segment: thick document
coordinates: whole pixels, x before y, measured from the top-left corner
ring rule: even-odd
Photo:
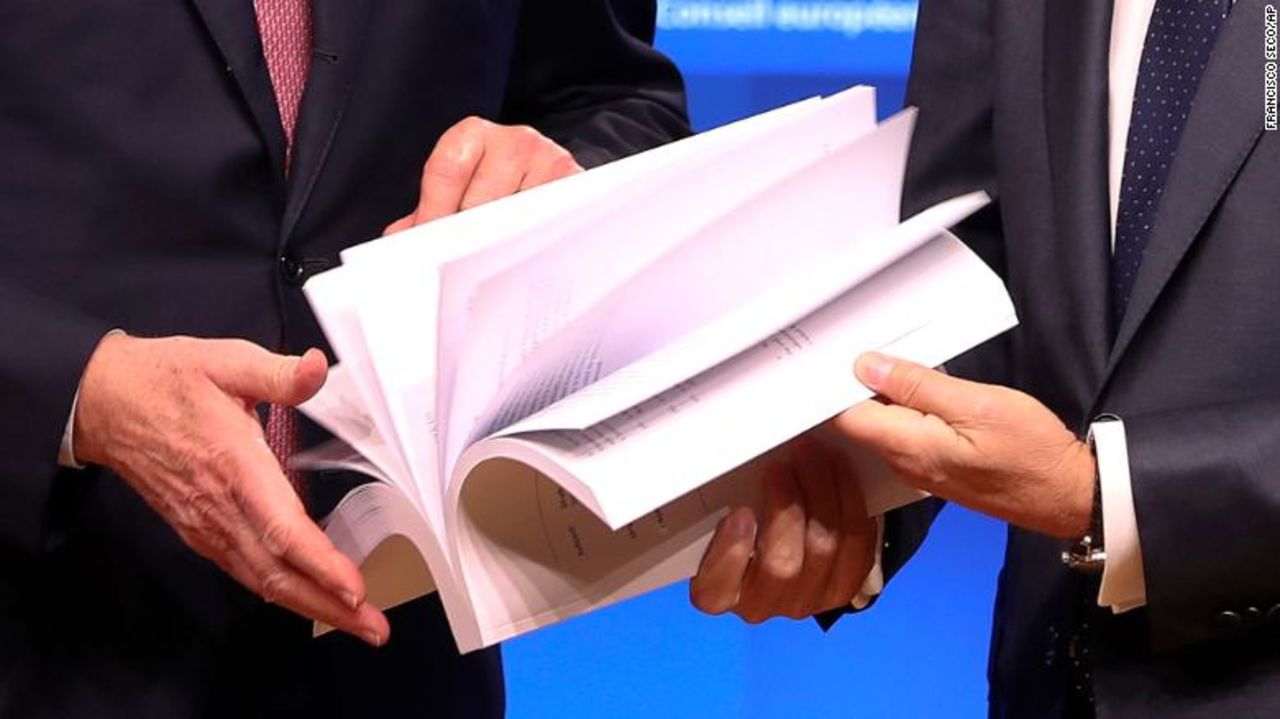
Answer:
[[[730,507],[757,504],[763,460],[780,445],[872,395],[851,372],[858,354],[875,349],[935,367],[1017,324],[1014,309],[1000,279],[946,230],[990,201],[981,193],[956,197],[902,221],[898,209],[914,114],[910,109],[877,125],[873,89],[859,87],[828,98],[807,100],[350,249],[341,267],[314,277],[304,289],[339,360],[322,392],[300,409],[339,438],[298,458],[303,468],[356,470],[378,480],[352,491],[326,521],[327,535],[362,567],[373,603],[385,608],[438,590],[460,649],[468,652],[693,575],[717,522]],[[880,513],[920,498],[857,448],[831,439],[848,458],[848,481],[861,481],[870,513]]]

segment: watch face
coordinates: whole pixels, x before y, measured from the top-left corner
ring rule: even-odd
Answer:
[[[1086,574],[1100,574],[1105,565],[1106,555],[1104,548],[1096,547],[1092,535],[1086,535],[1077,542],[1071,544],[1061,555],[1063,563],[1071,570]]]

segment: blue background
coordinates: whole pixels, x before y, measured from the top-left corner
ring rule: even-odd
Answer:
[[[870,612],[845,618],[825,635],[814,623],[779,619],[752,628],[733,617],[701,616],[688,602],[686,583],[511,641],[505,646],[510,717],[529,717],[695,717],[800,718],[841,716],[974,717],[985,715],[985,665],[992,599],[1004,541],[1004,526],[954,506],[946,508],[922,550]],[[834,92],[859,82],[878,86],[882,116],[901,106],[910,49],[914,2],[827,0],[669,0],[660,3],[658,44],[679,63],[686,76],[695,127],[705,129],[803,97]]]

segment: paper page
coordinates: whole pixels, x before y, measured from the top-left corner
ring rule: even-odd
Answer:
[[[365,581],[368,601],[383,610],[438,591],[451,626],[458,632],[475,634],[475,615],[466,591],[462,589],[451,564],[453,558],[403,492],[386,482],[371,482],[349,492],[322,522],[326,534],[337,549],[347,556],[360,568]],[[342,469],[377,477],[377,469],[353,449],[338,441],[302,453],[298,458],[301,465],[317,469]],[[312,633],[317,636],[331,631],[332,627],[315,622]]]
[[[465,652],[683,580],[694,574],[718,521],[731,506],[760,507],[765,458],[751,462],[614,532],[570,491],[529,468],[528,461],[542,452],[536,440],[502,439],[504,459],[489,460],[474,469],[464,490],[459,528],[459,552],[477,618],[476,633],[457,637]],[[841,476],[862,482],[869,516],[881,514],[925,496],[894,481],[882,463],[842,442],[847,469]]]
[[[326,333],[342,361],[317,395],[299,409],[375,462],[383,472],[419,509],[431,530],[443,538],[444,522],[442,506],[444,491],[436,461],[437,438],[434,417],[435,307],[438,299],[435,269],[409,265],[366,264],[345,266],[313,278],[305,288]],[[351,362],[364,369],[358,374],[352,371]]]
[[[457,513],[449,517],[457,561],[470,593],[477,618],[476,633],[459,638],[463,648],[476,648],[692,575],[722,507],[753,502],[760,464],[749,460],[872,395],[852,378],[852,363],[860,352],[877,349],[930,365],[939,364],[1017,323],[1012,306],[999,280],[953,236],[936,239],[832,303],[726,363],[585,432],[545,432],[486,440],[467,451],[458,468],[468,477],[458,493]],[[855,448],[847,448],[852,475],[862,480],[870,512],[878,513],[921,496],[893,481],[886,469]]]
[[[446,457],[455,457],[487,428],[518,418],[600,377],[603,367],[587,354],[571,357],[563,350],[544,363],[557,376],[528,377],[520,367],[553,336],[574,350],[590,350],[591,332],[560,339],[562,330],[631,280],[643,287],[617,296],[613,302],[634,301],[643,304],[665,296],[669,302],[652,310],[640,311],[637,323],[666,315],[665,307],[678,304],[671,292],[650,291],[661,273],[706,278],[709,257],[731,252],[738,274],[725,271],[719,292],[709,288],[678,309],[693,324],[736,302],[771,262],[805,256],[800,248],[780,249],[779,232],[815,237],[806,227],[793,227],[799,216],[785,201],[799,201],[803,189],[814,191],[825,180],[835,180],[836,173],[806,172],[786,188],[769,192],[769,201],[760,200],[763,192],[826,155],[842,154],[846,178],[852,157],[843,150],[869,134],[874,108],[871,96],[853,93],[825,101],[819,109],[755,139],[749,152],[734,148],[695,167],[682,167],[661,183],[646,190],[628,187],[625,201],[612,211],[570,231],[544,253],[487,280],[470,295],[464,341],[452,349],[442,336],[441,357],[449,354],[467,372],[457,377],[446,427]],[[867,143],[858,160],[875,160],[871,167],[888,172],[864,190],[837,183],[822,196],[871,226],[895,224],[898,189],[892,176],[899,173],[910,127],[898,127],[902,145]],[[634,339],[660,344],[671,337],[644,333],[639,326],[622,331]],[[494,407],[494,387],[506,387],[507,401]],[[747,213],[756,224],[736,220],[735,207],[753,210]],[[747,257],[755,259],[754,274],[743,266]],[[681,287],[678,277],[665,287]],[[773,192],[787,197],[773,202]],[[595,326],[609,319],[596,317]]]
[[[361,299],[357,311],[370,353],[371,362],[382,387],[390,420],[403,451],[404,460],[415,480],[430,525],[443,531],[444,523],[442,508],[445,484],[440,473],[438,457],[439,430],[435,415],[436,377],[435,331],[438,302],[437,274],[433,268],[407,264],[377,270],[384,282],[368,289]]]
[[[442,346],[452,346],[465,328],[466,288],[524,260],[561,236],[554,228],[582,221],[626,199],[626,192],[639,184],[660,182],[659,173],[730,143],[740,143],[770,127],[813,110],[820,102],[813,98],[627,158],[399,233],[350,248],[341,254],[347,265],[368,263],[377,268],[406,267],[425,271],[453,261],[450,286],[464,289],[446,291],[438,332]],[[440,351],[440,396],[435,403],[447,407],[453,382],[453,352]],[[874,97],[872,88],[856,88],[846,93]]]
[[[585,431],[564,431],[530,434],[545,448],[548,461],[534,466],[560,483],[578,480],[589,495],[585,502],[612,527],[619,527],[716,477],[872,395],[853,378],[852,367],[857,355],[870,350],[886,351],[934,367],[1016,324],[1013,307],[999,279],[953,236],[936,239],[819,310],[728,361]]]
[[[348,443],[363,450],[370,439],[377,441],[368,447],[367,457],[374,461],[385,476],[392,477],[410,496],[414,495],[408,470],[387,409],[381,384],[374,370],[356,308],[362,294],[361,275],[351,268],[338,268],[315,277],[305,285],[304,292],[330,345],[341,362],[340,368],[335,366],[319,395],[300,409],[331,431],[335,431],[328,423],[349,423],[348,431],[358,431],[361,437],[348,437],[338,434]],[[318,419],[317,413],[325,415],[325,422]],[[340,412],[350,416],[339,417]]]
[[[386,484],[372,483],[354,489],[343,498],[324,523],[326,534],[337,549],[350,558],[359,566],[366,583],[367,601],[384,610],[436,591],[435,583],[423,558],[425,545],[430,539],[420,517],[402,493]],[[314,626],[314,635],[318,636],[333,630],[330,626],[317,622]]]
[[[477,618],[473,634],[454,634],[463,652],[485,647],[524,632],[682,579],[689,564],[695,565],[719,515],[701,495],[691,495],[629,525],[614,533],[568,492],[519,463],[498,460],[480,469],[467,484],[460,550]]]
[[[347,467],[384,480],[398,487],[410,497],[414,490],[412,482],[407,482],[394,446],[388,443],[369,412],[345,364],[331,366],[325,386],[312,399],[298,407],[299,411],[330,432],[365,461],[359,467]],[[291,466],[302,470],[330,468],[319,463],[334,461],[332,452],[307,452],[296,454],[291,460]]]
[[[503,206],[486,206],[344,252],[345,266],[313,278],[307,285],[308,297],[345,368],[308,408],[316,419],[373,457],[384,475],[399,478],[403,488],[425,515],[431,527],[444,528],[438,500],[444,492],[437,452],[439,427],[435,416],[439,267],[445,260],[474,256],[477,261],[458,265],[481,276],[501,270],[537,248],[537,242],[503,243],[514,232],[554,220],[573,206],[599,201],[629,181],[652,174],[653,170],[737,137],[750,135],[782,120],[811,110],[819,103],[813,99],[739,123],[735,127],[693,138],[509,198]],[[872,98],[869,87],[849,93]],[[490,253],[476,251],[501,243]],[[403,479],[407,476],[418,486],[416,491]]]
[[[434,412],[435,308],[438,297],[435,271],[408,265],[367,264],[341,267],[315,277],[303,288],[344,368],[337,380],[331,378],[319,394],[300,409],[345,441],[364,450],[364,441],[338,433],[340,429],[371,423],[376,430],[370,456],[423,513],[434,532],[443,532],[443,489],[437,467]]]
[[[298,452],[290,458],[289,464],[291,468],[307,471],[323,472],[332,471],[344,471],[357,473],[390,485],[390,479],[370,460],[359,450],[339,438],[331,440],[327,443]]]
[[[494,432],[501,435],[558,429],[586,429],[718,364],[801,317],[806,316],[936,236],[939,228],[952,226],[990,202],[985,193],[975,193],[944,202],[873,238],[864,238],[797,271],[784,276],[771,287],[744,301],[740,306],[633,361],[604,378],[525,419]],[[598,355],[617,357],[616,364],[625,363],[630,356],[648,350],[647,345],[631,343],[624,332],[635,325],[623,318],[644,308],[634,305],[619,308],[621,317],[599,325],[604,337],[592,345]],[[611,342],[620,348],[611,353],[606,349]],[[680,328],[681,320],[670,324]]]

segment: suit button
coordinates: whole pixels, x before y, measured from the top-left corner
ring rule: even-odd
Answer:
[[[279,270],[284,281],[290,285],[299,286],[303,283],[306,278],[306,269],[304,264],[291,256],[283,256],[279,258]]]
[[[1249,607],[1243,611],[1244,624],[1247,628],[1256,628],[1261,626],[1265,617],[1264,613],[1257,607]]]
[[[1228,637],[1237,633],[1243,627],[1244,619],[1238,612],[1227,610],[1219,613],[1215,616],[1212,623],[1215,630],[1221,637]]]

